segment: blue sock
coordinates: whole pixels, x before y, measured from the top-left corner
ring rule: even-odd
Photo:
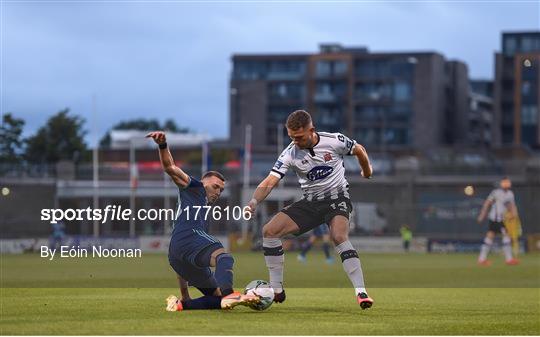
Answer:
[[[221,309],[221,297],[217,296],[203,296],[198,298],[186,301],[182,301],[183,310],[187,310],[208,309]]]
[[[302,249],[301,253],[299,253],[303,256],[305,256],[310,249],[311,249],[312,245],[310,241],[306,241],[303,246]]]
[[[324,242],[323,245],[323,250],[327,259],[330,258],[329,245],[328,243]]]
[[[233,271],[234,259],[231,254],[227,253],[222,253],[216,257],[215,278],[223,296],[226,296],[233,292]]]

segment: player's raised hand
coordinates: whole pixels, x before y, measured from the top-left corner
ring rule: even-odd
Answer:
[[[256,199],[251,199],[248,203],[247,207],[245,208],[247,212],[249,212],[252,217],[255,214],[257,205],[258,203]]]
[[[156,144],[163,144],[167,141],[166,140],[165,132],[161,131],[156,131],[148,133],[145,137],[148,138],[152,138]]]

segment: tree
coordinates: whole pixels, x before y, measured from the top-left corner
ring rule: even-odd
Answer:
[[[21,155],[24,143],[21,137],[23,129],[25,123],[24,120],[13,117],[11,113],[6,113],[2,119],[2,123],[0,127],[0,161],[3,163],[18,163],[22,160]]]
[[[185,133],[189,132],[189,128],[179,128],[174,121],[175,120],[170,119],[166,120],[162,127],[157,119],[147,119],[141,118],[137,119],[122,121],[113,126],[111,130],[138,130],[145,131],[164,130],[172,132]],[[109,147],[111,142],[110,134],[110,129],[100,141],[100,147]]]
[[[84,138],[86,132],[83,128],[85,120],[79,116],[69,114],[69,109],[64,109],[48,119],[45,125],[40,128],[33,137],[29,137],[26,141],[27,145],[25,155],[28,161],[34,163],[55,163],[62,159],[71,160],[78,162],[87,158],[89,153]]]
[[[189,132],[189,128],[184,128],[178,127],[174,121],[175,120],[169,119],[167,119],[163,125],[162,130],[178,133],[187,133]]]

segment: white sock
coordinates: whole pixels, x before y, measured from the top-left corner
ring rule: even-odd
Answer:
[[[502,240],[503,242],[503,251],[505,256],[505,260],[508,261],[513,259],[512,253],[511,241],[510,237],[505,235]]]
[[[281,241],[279,238],[263,238],[263,247],[265,258],[266,265],[269,271],[269,278],[270,284],[276,293],[279,293],[283,291],[283,274],[284,258],[284,254]]]
[[[363,274],[360,261],[357,252],[349,241],[345,241],[335,247],[336,252],[339,254],[342,260],[343,267],[352,284],[355,289],[362,289],[362,292],[366,292]]]
[[[356,289],[355,287],[355,294],[356,296],[361,293],[366,293],[367,295],[367,293],[366,289],[361,287],[357,287]]]
[[[478,261],[483,261],[487,259],[488,254],[492,245],[493,241],[492,239],[486,237],[484,240],[484,244],[482,244],[480,253]]]

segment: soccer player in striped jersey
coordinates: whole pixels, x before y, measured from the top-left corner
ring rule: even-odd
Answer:
[[[291,234],[300,235],[324,223],[329,225],[331,238],[342,261],[343,267],[353,285],[358,304],[363,310],[372,306],[373,300],[369,297],[365,288],[363,273],[358,255],[348,238],[349,226],[349,217],[352,209],[345,172],[343,156],[348,155],[356,156],[361,167],[363,178],[371,178],[372,168],[366,151],[363,146],[339,133],[315,132],[310,114],[303,110],[296,110],[288,116],[286,124],[287,132],[292,141],[281,154],[267,177],[260,183],[248,205],[251,212],[255,212],[257,205],[264,200],[290,168],[295,172],[304,195],[302,199],[284,208],[263,227],[263,246],[266,264],[269,270],[271,284],[275,292],[275,301],[279,303],[285,301],[285,292],[283,288],[283,277],[284,255],[281,239],[284,235]]]
[[[509,212],[512,218],[518,218],[517,208],[515,204],[514,193],[510,190],[511,186],[511,182],[509,178],[505,177],[500,182],[500,188],[494,189],[489,195],[485,201],[477,219],[478,223],[482,223],[489,209],[488,220],[489,218],[488,230],[484,239],[478,259],[478,264],[482,266],[489,266],[491,263],[487,258],[496,234],[501,234],[506,265],[514,265],[519,264],[519,260],[515,259],[512,254],[511,241],[504,224],[505,217],[505,213]]]
[[[169,247],[169,262],[178,277],[182,299],[172,295],[168,297],[166,311],[176,311],[198,309],[229,309],[238,305],[248,305],[261,301],[257,296],[241,294],[233,291],[233,268],[234,260],[231,254],[227,253],[220,241],[208,233],[208,223],[201,208],[216,202],[220,196],[224,188],[225,179],[221,173],[214,171],[210,171],[204,174],[200,181],[193,177],[188,175],[175,164],[166,142],[165,132],[158,131],[149,133],[146,137],[151,138],[159,145],[159,157],[164,170],[179,188],[177,217],[175,221]],[[188,289],[188,285],[196,287],[204,296],[191,300]],[[215,274],[211,271],[210,267],[215,267]],[[196,213],[197,206],[200,211]]]

